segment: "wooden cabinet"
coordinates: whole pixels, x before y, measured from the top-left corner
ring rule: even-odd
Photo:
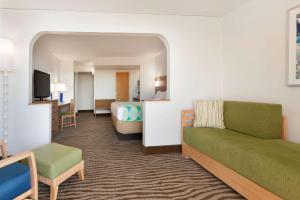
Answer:
[[[52,102],[52,141],[54,137],[58,134],[59,128],[59,113],[58,104],[58,100],[54,100],[50,101]]]

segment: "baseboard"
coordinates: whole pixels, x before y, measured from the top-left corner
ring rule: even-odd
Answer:
[[[146,155],[153,154],[158,154],[175,153],[181,153],[182,151],[181,145],[169,145],[165,146],[152,146],[148,147],[142,146],[142,147],[144,154],[148,154]]]
[[[94,116],[97,116],[95,117],[100,116],[111,116],[111,113],[94,113]]]
[[[143,134],[142,133],[130,134],[124,134],[117,132],[117,136],[119,140],[142,140],[142,138]]]
[[[91,113],[89,112],[93,113],[95,111],[93,110],[78,110],[78,113]]]

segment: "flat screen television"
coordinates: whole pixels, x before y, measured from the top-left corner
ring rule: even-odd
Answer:
[[[46,98],[50,96],[50,74],[36,70],[34,70],[34,97],[36,98],[40,98],[38,99],[43,100],[43,98]]]

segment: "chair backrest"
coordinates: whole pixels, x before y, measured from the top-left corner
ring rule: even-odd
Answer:
[[[75,114],[75,103],[74,99],[71,99],[70,102],[70,113]]]

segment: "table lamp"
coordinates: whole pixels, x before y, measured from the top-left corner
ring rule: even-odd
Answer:
[[[159,87],[160,85],[160,80],[156,79],[155,82],[155,87]]]

